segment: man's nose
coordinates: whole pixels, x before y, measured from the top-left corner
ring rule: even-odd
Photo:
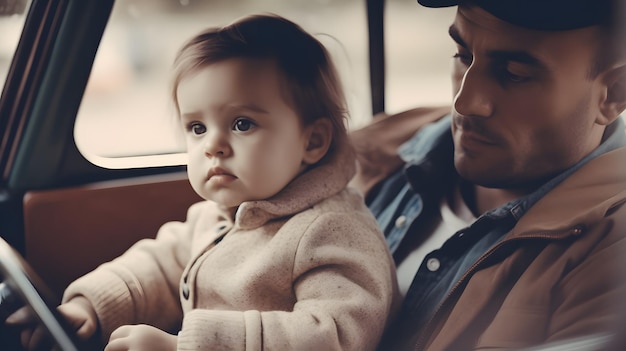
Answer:
[[[494,95],[491,90],[493,82],[490,81],[488,74],[479,67],[472,65],[466,71],[458,87],[453,106],[456,112],[462,115],[469,116],[488,117],[492,115],[494,110],[493,103]]]

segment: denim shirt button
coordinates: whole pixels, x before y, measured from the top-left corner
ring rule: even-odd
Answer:
[[[400,216],[396,219],[395,224],[396,228],[401,228],[405,226],[407,220],[406,216],[402,215],[403,216]]]
[[[437,271],[440,267],[440,261],[436,258],[430,258],[429,260],[428,258],[426,265],[429,271],[433,272]]]

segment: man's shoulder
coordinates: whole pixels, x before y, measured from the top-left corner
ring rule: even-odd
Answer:
[[[366,126],[350,133],[350,138],[356,152],[358,165],[357,173],[350,184],[365,195],[375,185],[397,170],[404,163],[398,155],[398,148],[424,126],[440,119],[450,112],[450,106],[438,106],[436,107],[421,107],[390,115],[382,114],[375,116],[373,122]]]

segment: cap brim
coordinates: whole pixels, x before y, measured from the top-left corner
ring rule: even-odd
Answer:
[[[434,8],[445,7],[455,6],[458,5],[459,0],[417,0],[418,3],[423,6],[428,7]]]
[[[529,29],[551,31],[571,30],[604,23],[612,25],[617,18],[623,19],[623,14],[611,16],[618,4],[622,0],[507,0],[471,0],[467,2],[475,4],[500,19],[509,23]],[[416,0],[421,6],[434,8],[454,6],[466,1],[462,0]]]

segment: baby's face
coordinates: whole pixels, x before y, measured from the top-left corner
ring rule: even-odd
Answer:
[[[283,100],[278,69],[272,60],[230,59],[208,66],[182,80],[178,86],[177,93],[188,153],[188,172],[191,185],[199,195],[228,208],[236,207],[245,201],[266,199],[278,193],[304,168],[303,161],[308,142],[307,134],[294,110]]]

